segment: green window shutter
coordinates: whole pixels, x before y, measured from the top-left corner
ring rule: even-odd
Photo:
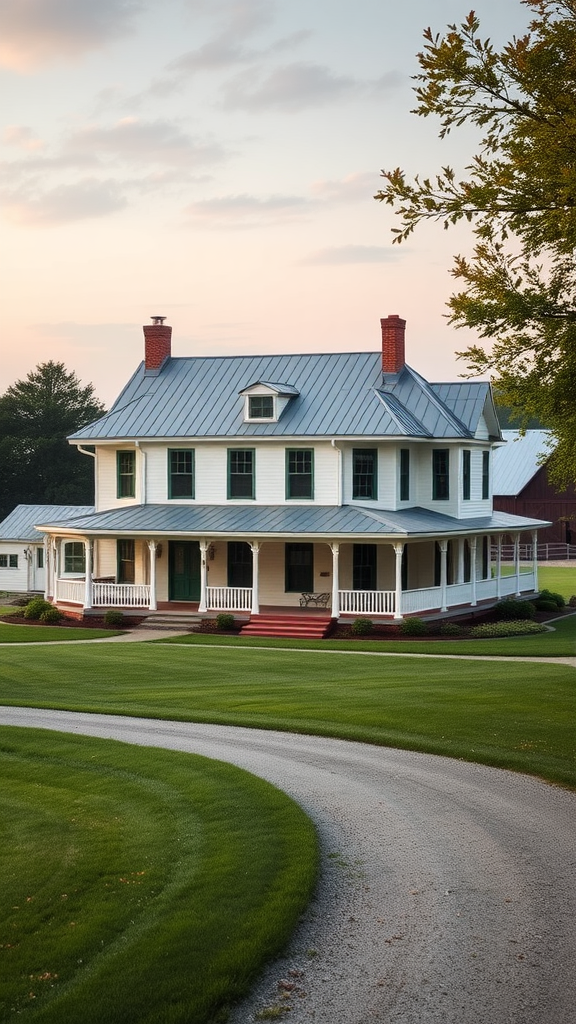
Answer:
[[[410,449],[400,449],[400,501],[408,501],[410,498]]]
[[[434,449],[432,455],[433,459],[432,468],[433,475],[432,488],[432,496],[433,500],[449,500],[449,449]]]
[[[471,495],[471,454],[469,450],[464,450],[462,453],[463,492],[462,494],[463,500],[469,500]]]
[[[488,499],[490,492],[490,451],[482,451],[482,499]]]

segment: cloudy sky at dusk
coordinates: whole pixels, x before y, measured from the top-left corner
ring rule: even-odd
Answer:
[[[162,314],[173,327],[173,355],[377,349],[380,317],[396,312],[407,319],[407,361],[431,380],[453,378],[464,370],[453,354],[475,339],[446,325],[444,304],[453,285],[448,271],[453,253],[470,249],[468,229],[445,232],[438,226],[426,227],[401,246],[391,246],[392,211],[372,199],[380,184],[380,168],[430,173],[446,162],[462,168],[474,151],[474,134],[440,143],[435,122],[408,113],[415,102],[411,91],[424,27],[442,31],[448,23],[463,20],[471,4],[457,0],[265,0],[0,0],[0,72],[4,102],[0,133],[2,172],[0,191],[3,352],[0,364],[0,393],[44,360],[62,360],[109,405],[142,357],[142,324]],[[501,42],[524,29],[529,15],[519,0],[477,0],[483,35]]]

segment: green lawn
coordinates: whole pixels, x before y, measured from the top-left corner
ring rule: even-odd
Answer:
[[[266,782],[236,768],[197,756],[45,731],[0,727],[0,756],[2,764],[0,869],[3,897],[0,949],[0,1017],[46,1024],[80,1021],[84,1024],[201,1024],[224,1020],[226,1006],[247,991],[261,965],[284,946],[312,892],[317,870],[317,843],[311,822],[293,802]]]
[[[565,665],[431,658],[422,659],[335,652],[317,644],[315,651],[271,650],[266,648],[138,644],[68,645],[2,648],[0,703],[228,724],[332,736],[431,752],[511,768],[576,787],[575,730],[576,669]]]
[[[570,566],[547,566],[540,565],[538,569],[538,580],[540,589],[547,589],[553,592],[562,594],[567,602],[571,596],[576,595],[576,563],[574,567]]]

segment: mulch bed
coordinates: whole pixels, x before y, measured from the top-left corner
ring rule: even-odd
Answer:
[[[0,616],[0,620],[9,624],[32,626],[44,626],[48,625],[55,626],[59,628],[91,628],[95,629],[108,630],[116,632],[120,629],[125,629],[132,628],[139,625],[145,617],[140,617],[124,616],[121,626],[111,626],[106,624],[103,617],[97,616],[87,616],[83,618],[74,618],[65,616],[59,623],[44,623],[37,620],[26,619],[23,615],[13,614],[4,616]]]

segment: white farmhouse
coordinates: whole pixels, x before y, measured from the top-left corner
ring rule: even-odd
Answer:
[[[322,607],[328,617],[360,616],[387,619],[462,612],[508,595],[531,594],[537,589],[537,564],[521,572],[518,556],[511,575],[502,574],[499,553],[504,536],[515,541],[523,531],[535,532],[548,523],[492,510],[492,458],[501,437],[489,384],[480,382],[429,383],[405,363],[405,321],[394,314],[380,321],[382,341],[379,351],[288,355],[172,357],[170,328],[160,316],[144,328],[144,359],[109,412],[68,439],[95,462],[95,510],[63,521],[47,516],[35,523],[47,536],[46,594],[64,609],[81,613],[110,606],[151,611],[187,609],[209,614],[225,610],[255,618],[267,612],[301,615]]]

